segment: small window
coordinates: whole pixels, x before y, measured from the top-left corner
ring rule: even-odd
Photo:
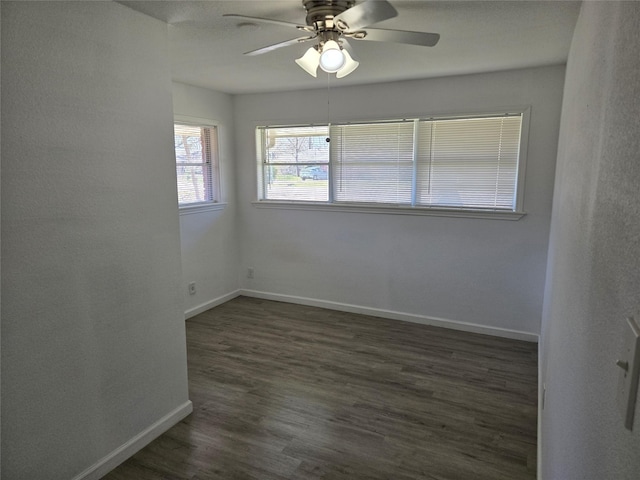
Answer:
[[[263,198],[270,200],[287,200],[325,202],[329,201],[329,145],[326,141],[330,131],[327,126],[264,128],[260,130],[263,165],[261,174]]]
[[[217,134],[217,129],[213,127],[179,124],[174,124],[174,132],[178,201],[180,207],[210,203],[215,203],[219,201]]]
[[[261,167],[260,200],[297,201],[338,204],[370,204],[424,208],[516,212],[521,206],[520,186],[523,161],[522,134],[524,111],[506,114],[350,123],[325,126],[258,127],[258,155]]]

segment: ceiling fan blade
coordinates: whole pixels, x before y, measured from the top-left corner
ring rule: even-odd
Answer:
[[[369,0],[351,7],[335,17],[334,22],[341,30],[348,31],[357,30],[382,21],[395,17],[399,14],[394,7],[385,0]]]
[[[300,30],[310,31],[311,32],[315,31],[313,27],[277,20],[265,18],[248,16],[236,14],[225,14],[222,16],[237,18],[241,20],[244,20],[250,23],[252,22],[265,23],[296,28]]]
[[[277,43],[244,53],[245,55],[252,56],[263,54],[280,48],[311,40],[317,37],[315,36],[311,36],[307,37],[301,37],[282,42]]]
[[[372,29],[367,28],[364,32],[367,34],[362,38],[362,32],[356,32],[345,34],[351,38],[358,40],[365,40],[381,42],[391,42],[431,47],[436,45],[440,39],[440,35],[435,33],[418,32],[398,30]]]

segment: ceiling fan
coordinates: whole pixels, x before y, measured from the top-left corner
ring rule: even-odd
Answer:
[[[315,45],[308,49],[303,56],[294,61],[310,75],[316,77],[318,66],[327,73],[336,73],[336,78],[341,78],[353,72],[360,63],[353,59],[350,53],[351,47],[347,39],[382,42],[391,42],[423,46],[435,46],[440,38],[440,34],[399,30],[375,29],[367,28],[371,25],[398,16],[396,9],[387,0],[367,0],[356,5],[354,0],[301,0],[306,12],[306,26],[272,19],[232,14],[225,14],[224,16],[239,18],[251,23],[255,22],[287,26],[306,32],[307,35],[246,52],[245,55],[260,55],[284,47],[308,41],[316,41]]]

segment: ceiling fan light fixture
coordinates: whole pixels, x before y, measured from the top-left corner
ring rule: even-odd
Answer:
[[[336,73],[345,65],[346,59],[344,52],[340,48],[337,42],[330,40],[323,45],[319,60],[320,68],[328,73]]]
[[[301,68],[314,77],[317,77],[317,71],[319,64],[320,58],[320,54],[315,47],[312,47],[307,50],[303,56],[295,60],[295,61]]]
[[[336,74],[336,78],[342,78],[348,75],[354,71],[359,66],[359,62],[353,59],[350,55],[348,51],[343,49],[342,52],[345,57],[344,65]]]
[[[391,42],[411,45],[431,47],[438,43],[440,35],[436,33],[368,28],[372,25],[396,17],[399,12],[386,0],[301,0],[307,14],[304,25],[273,19],[234,14],[223,14],[243,21],[237,27],[244,29],[255,29],[261,24],[272,24],[294,28],[305,32],[307,36],[291,39],[246,52],[245,55],[255,56],[308,41],[317,41],[316,45],[308,49],[303,56],[295,60],[298,65],[313,77],[317,77],[318,67],[329,74],[335,73],[337,78],[342,78],[350,74],[359,66],[359,62],[351,58],[349,52],[351,47],[348,40],[363,40],[377,42]]]

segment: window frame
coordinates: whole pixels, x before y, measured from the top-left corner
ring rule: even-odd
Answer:
[[[217,193],[214,199],[186,204],[180,204],[178,200],[179,215],[185,215],[209,211],[223,210],[227,204],[222,201],[223,195],[221,181],[220,142],[220,124],[214,120],[184,115],[179,115],[175,114],[173,123],[175,129],[175,124],[211,129],[215,134],[215,140],[209,140],[212,146],[211,151],[210,173],[211,177],[211,185],[213,192]],[[175,140],[174,142],[174,159],[177,168],[178,163],[175,157]],[[176,183],[176,193],[178,188]]]
[[[263,158],[259,158],[264,154],[263,147],[266,143],[266,139],[265,135],[268,128],[311,128],[318,127],[327,128],[327,133],[315,136],[322,137],[326,137],[329,133],[330,125],[302,124],[291,124],[293,125],[274,126],[264,126],[256,125],[255,129],[256,145],[256,156],[258,159],[257,166],[257,183],[258,199],[263,198],[267,188],[265,180],[265,175],[264,171],[266,163]],[[327,167],[328,195],[328,201],[311,201],[286,199],[280,200],[265,200],[270,201],[301,204],[327,204],[331,202],[332,196],[330,179],[332,174],[330,158],[325,162],[314,161],[300,162],[275,162],[271,164],[272,166],[283,167],[299,167],[304,168],[314,166]]]
[[[471,112],[448,114],[412,115],[399,116],[395,118],[371,118],[363,120],[337,121],[331,125],[338,125],[394,122],[399,120],[416,121],[443,120],[502,116],[506,114],[521,115],[521,128],[519,152],[513,210],[483,208],[455,207],[357,202],[335,202],[333,192],[332,170],[334,166],[334,158],[329,158],[328,166],[329,178],[329,201],[276,200],[264,198],[263,172],[264,166],[263,151],[264,139],[260,133],[269,128],[304,127],[314,126],[318,127],[327,126],[326,122],[309,124],[293,123],[284,125],[264,123],[255,125],[257,170],[256,189],[257,197],[252,203],[256,208],[350,212],[380,214],[390,214],[457,217],[509,220],[518,220],[527,214],[524,209],[525,193],[526,169],[531,106],[517,106],[513,107]],[[417,180],[414,172],[412,183]],[[416,165],[414,160],[414,170]]]

